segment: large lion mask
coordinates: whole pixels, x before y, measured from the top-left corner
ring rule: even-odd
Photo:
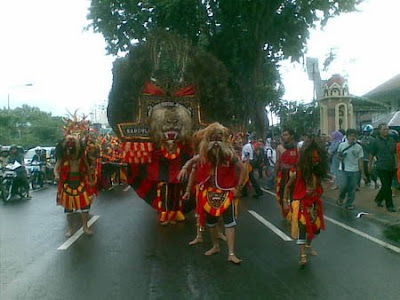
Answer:
[[[236,155],[232,145],[229,140],[229,130],[225,127],[218,123],[211,123],[208,127],[204,129],[203,138],[199,146],[200,150],[200,155],[203,161],[210,161],[215,165],[217,161],[221,162],[232,159]]]
[[[172,107],[167,107],[160,104],[152,109],[148,119],[150,130],[150,134],[152,138],[158,145],[165,144],[188,143],[190,140],[192,128],[192,119],[189,110],[183,106],[178,104]]]

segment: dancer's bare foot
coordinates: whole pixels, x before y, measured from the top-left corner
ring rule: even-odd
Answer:
[[[165,226],[169,224],[169,221],[163,221],[165,222],[160,222],[160,225]]]
[[[301,254],[300,260],[299,262],[302,267],[306,266],[307,264],[307,258],[306,254]]]
[[[218,238],[224,241],[228,240],[227,239],[225,235],[221,232],[218,232]]]
[[[206,251],[205,254],[206,256],[210,256],[214,254],[216,254],[220,252],[220,248],[215,246],[213,246],[210,250]]]
[[[203,241],[201,236],[196,236],[196,238],[190,242],[189,241],[189,245],[195,245],[201,243],[203,242],[201,241]]]
[[[66,232],[65,237],[70,238],[73,234],[73,230],[71,229],[70,229]]]
[[[237,257],[236,256],[234,253],[235,252],[230,252],[228,257],[228,261],[233,263],[234,264],[238,265],[243,261]]]
[[[306,245],[306,249],[309,255],[310,254],[312,256],[316,256],[319,254],[310,246]]]
[[[286,215],[289,213],[290,209],[286,199],[283,199],[283,204],[282,202],[283,206],[283,211],[285,214]]]
[[[93,231],[91,230],[87,227],[85,228],[83,228],[84,233],[88,236],[92,236],[93,235]]]

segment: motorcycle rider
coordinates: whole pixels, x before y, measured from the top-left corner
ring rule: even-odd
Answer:
[[[2,148],[2,145],[0,145],[0,164],[1,168],[2,166],[5,161],[4,160]]]
[[[10,153],[9,155],[7,164],[13,164],[17,161],[21,166],[22,167],[16,170],[18,179],[20,184],[22,184],[25,189],[27,194],[26,199],[31,199],[32,198],[30,194],[29,184],[25,167],[24,158],[24,157],[20,152],[19,154],[18,148],[16,144],[14,144],[10,146]]]
[[[0,160],[2,163],[4,167],[7,163],[9,154],[9,151],[6,150],[1,147]]]
[[[37,161],[38,162],[45,162],[43,161],[42,148],[40,146],[36,146],[38,147],[35,147],[35,153],[33,157],[32,158],[31,162]]]
[[[55,152],[55,148],[52,148],[50,151],[50,155],[46,165],[46,177],[48,181],[52,184],[57,184],[57,183],[54,179],[54,169],[56,162]]]
[[[32,165],[35,161],[36,162],[39,164],[40,168],[40,177],[39,177],[42,182],[44,181],[46,173],[46,150],[41,148],[42,147],[38,146],[36,147],[35,148],[35,153],[33,157],[32,158],[31,163]]]

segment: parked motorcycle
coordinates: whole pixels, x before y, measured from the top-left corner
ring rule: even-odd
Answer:
[[[9,164],[2,168],[3,174],[3,179],[0,186],[2,199],[6,202],[10,201],[14,196],[19,196],[20,198],[24,198],[27,196],[27,192],[25,188],[21,183],[19,172],[24,172],[22,165],[16,161],[14,164]]]
[[[44,179],[45,175],[43,171],[42,172],[43,164],[42,162],[34,161],[30,163],[32,164],[27,165],[27,170],[29,171],[31,179],[31,185],[33,190],[34,190],[40,187],[41,188],[43,187],[45,178]]]

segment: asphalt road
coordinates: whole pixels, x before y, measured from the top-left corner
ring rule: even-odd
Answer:
[[[96,200],[91,211],[95,235],[91,237],[81,236],[64,250],[58,250],[67,240],[64,236],[67,227],[63,209],[55,205],[56,188],[52,186],[33,193],[33,200],[0,204],[0,299],[178,299],[400,299],[400,287],[398,283],[400,276],[400,228],[384,226],[366,217],[356,218],[356,211],[350,212],[327,203],[325,207],[326,229],[315,240],[313,245],[320,255],[310,258],[306,268],[299,268],[299,250],[294,241],[286,241],[271,229],[276,228],[287,234],[289,230],[287,223],[282,220],[274,197],[267,193],[259,199],[243,198],[240,205],[239,224],[237,228],[236,252],[244,261],[239,267],[227,262],[227,245],[221,242],[221,253],[207,258],[203,253],[212,245],[206,231],[204,244],[193,246],[187,244],[195,235],[195,222],[193,213],[188,215],[185,223],[163,227],[158,225],[156,212],[134,194],[133,190],[120,185],[111,192],[103,192]],[[262,222],[253,215],[258,215],[267,221]],[[76,227],[80,226],[77,214]]]

